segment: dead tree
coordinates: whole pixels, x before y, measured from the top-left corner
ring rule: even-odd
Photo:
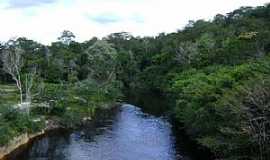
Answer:
[[[11,48],[5,49],[2,55],[3,66],[3,70],[10,75],[11,75],[12,79],[16,82],[16,85],[20,93],[20,102],[22,105],[23,101],[23,90],[21,78],[21,71],[23,62],[22,61],[22,57],[23,51],[21,48],[15,47],[16,48]]]
[[[257,144],[258,145],[259,159],[260,160],[265,160],[269,158],[269,152],[268,148],[270,144],[270,121],[269,117],[270,113],[270,102],[269,100],[270,96],[269,87],[269,83],[265,82],[263,80],[261,81],[262,85],[257,85],[251,90],[246,89],[247,96],[244,103],[244,106],[246,106],[246,116],[248,121],[247,125],[250,131],[251,136]]]
[[[15,46],[7,46],[2,55],[3,66],[3,70],[10,75],[15,82],[18,89],[20,93],[20,102],[16,107],[20,108],[19,109],[29,113],[30,108],[32,100],[32,98],[38,94],[40,93],[32,94],[31,92],[33,88],[34,82],[34,80],[36,76],[36,69],[34,68],[29,71],[29,72],[22,75],[23,60],[22,57],[24,50],[19,47]]]

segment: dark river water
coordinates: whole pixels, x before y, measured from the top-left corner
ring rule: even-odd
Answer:
[[[38,140],[36,140],[19,154],[12,158],[12,160],[191,160],[195,160],[180,146],[185,146],[182,144],[178,144],[171,125],[167,120],[167,119],[161,116],[157,117],[143,112],[139,108],[132,105],[126,104],[119,107],[115,113],[110,116],[105,116],[102,121],[98,122],[78,131],[68,132],[60,132],[49,134]]]

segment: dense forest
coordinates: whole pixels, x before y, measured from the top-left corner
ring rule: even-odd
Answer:
[[[146,92],[160,94],[168,99],[168,108],[182,129],[199,145],[206,147],[213,153],[216,159],[247,160],[266,160],[270,158],[270,19],[270,4],[257,7],[243,7],[225,15],[218,14],[210,21],[201,20],[191,21],[182,29],[174,33],[162,33],[154,37],[135,37],[127,32],[113,33],[101,39],[93,38],[82,43],[74,41],[75,35],[70,31],[63,31],[57,42],[47,46],[25,38],[17,38],[1,44],[0,49],[1,58],[0,69],[0,98],[1,102],[0,115],[0,144],[5,144],[12,137],[24,132],[34,132],[44,125],[46,117],[60,117],[66,125],[70,125],[83,114],[91,115],[97,107],[110,103],[122,100],[127,91],[132,92]],[[23,114],[10,107],[15,101],[20,103],[16,108],[28,110]],[[28,106],[42,106],[40,107],[31,107],[30,112]],[[19,95],[14,97],[12,94]]]

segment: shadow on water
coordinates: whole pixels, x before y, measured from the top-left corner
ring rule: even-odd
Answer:
[[[158,117],[163,116],[167,114],[169,110],[166,99],[164,97],[162,94],[151,92],[145,92],[135,91],[133,92],[127,92],[126,95],[126,102],[133,104],[140,107],[141,108],[143,112],[148,113],[154,115]]]
[[[190,139],[190,138],[185,132],[183,128],[183,125],[177,122],[171,115],[171,110],[168,104],[171,103],[164,97],[167,97],[158,92],[142,92],[138,91],[134,92],[135,91],[131,92],[128,92],[126,97],[126,101],[129,103],[134,104],[142,109],[143,112],[148,113],[149,113],[156,116],[157,117],[162,117],[169,121],[172,126],[172,136],[175,137],[175,147],[176,151],[180,156],[181,154],[180,159],[199,160],[214,160],[213,155],[208,149],[203,147],[199,145],[195,142]]]

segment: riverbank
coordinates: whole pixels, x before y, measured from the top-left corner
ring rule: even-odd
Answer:
[[[56,123],[55,122],[55,121],[48,120],[47,122],[46,120],[46,127],[39,132],[30,134],[29,133],[25,133],[19,136],[14,138],[6,145],[2,147],[0,147],[0,160],[6,160],[7,156],[11,154],[16,150],[28,144],[37,138],[42,136],[51,131],[59,129],[63,127]]]
[[[81,127],[88,124],[88,122],[90,122],[94,121],[99,118],[102,113],[100,112],[108,112],[108,110],[112,111],[115,108],[120,105],[119,103],[115,103],[113,104],[107,104],[100,108],[98,112],[97,111],[94,117],[81,117],[80,119],[80,123],[74,123],[76,124],[72,126],[65,124],[62,123],[60,119],[56,120],[55,118],[50,119],[46,121],[44,129],[38,132],[29,134],[30,133],[25,133],[19,136],[15,137],[11,140],[10,139],[9,143],[1,147],[0,148],[0,160],[6,160],[14,153],[18,152],[23,149],[37,139],[41,138],[42,137],[51,132],[62,129],[67,130],[72,130],[78,128],[76,127]]]

